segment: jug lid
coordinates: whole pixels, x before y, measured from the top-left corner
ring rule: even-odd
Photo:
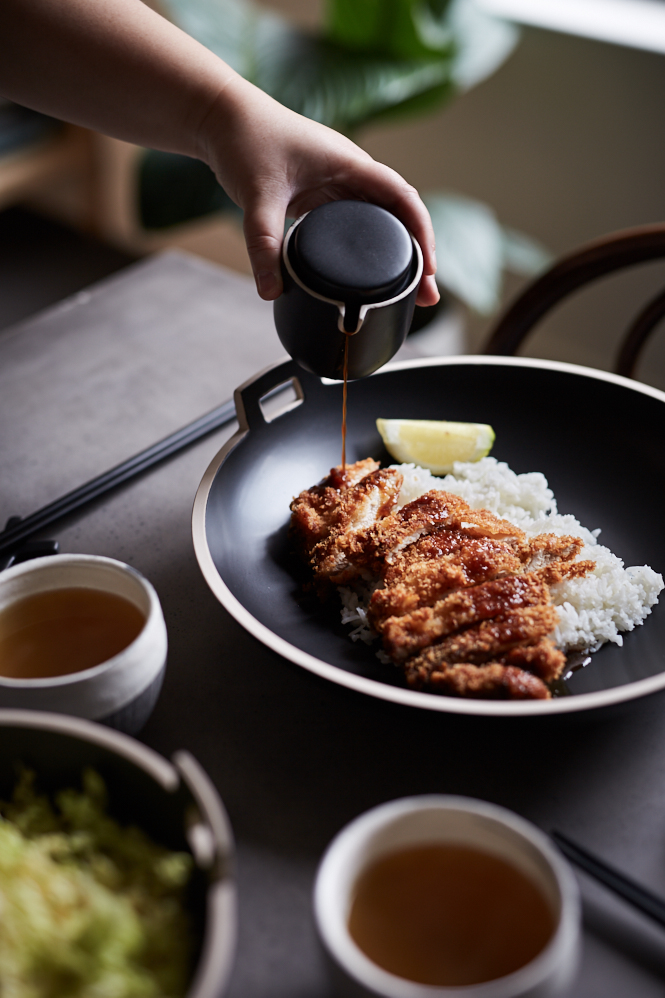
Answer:
[[[345,200],[329,202],[310,211],[297,225],[289,246],[289,259],[295,271],[307,288],[327,298],[348,303],[365,304],[387,301],[401,293],[407,286],[411,277],[411,266],[414,252],[411,236],[400,220],[383,208],[366,202]]]

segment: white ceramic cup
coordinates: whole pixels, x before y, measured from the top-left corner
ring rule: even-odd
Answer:
[[[576,971],[579,947],[580,907],[576,881],[570,867],[541,831],[504,808],[465,797],[432,795],[400,799],[371,809],[346,826],[330,844],[319,866],[314,891],[314,915],[319,935],[330,961],[338,994],[357,998],[550,998],[569,986]],[[479,984],[454,987],[425,985],[404,979],[384,970],[368,958],[352,939],[347,925],[357,879],[369,865],[392,853],[412,846],[455,843],[496,855],[522,871],[539,888],[554,914],[556,929],[548,944],[533,960],[512,974]]]
[[[28,561],[0,573],[0,610],[18,600],[41,592],[66,588],[91,588],[124,597],[136,606],[145,618],[145,623],[137,638],[115,656],[100,664],[79,672],[46,678],[19,679],[0,676],[0,707],[34,709],[70,714],[92,720],[106,719],[123,711],[150,688],[155,691],[153,702],[158,692],[158,685],[166,663],[167,637],[161,606],[153,586],[137,571],[124,563],[106,557],[77,554],[63,554]],[[138,726],[131,719],[123,728],[129,730]]]

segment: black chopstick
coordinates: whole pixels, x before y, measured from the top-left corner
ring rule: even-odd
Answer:
[[[10,552],[31,535],[153,466],[168,457],[173,455],[233,420],[236,415],[235,402],[230,400],[87,483],[68,493],[0,533],[0,554]]]
[[[552,831],[551,836],[566,857],[582,869],[665,928],[665,901],[617,870],[607,864],[557,831]]]

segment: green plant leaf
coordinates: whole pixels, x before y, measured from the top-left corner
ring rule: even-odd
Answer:
[[[371,117],[368,123],[375,124],[385,123],[390,124],[410,119],[416,116],[422,116],[442,106],[454,96],[455,90],[452,81],[448,80],[438,87],[433,87],[404,100],[398,104],[389,106],[382,110],[377,110]]]
[[[326,34],[329,39],[350,50],[392,58],[413,59],[452,54],[454,40],[445,15],[451,0],[328,0],[326,7]]]
[[[459,89],[466,90],[492,74],[510,54],[518,40],[518,32],[514,25],[485,13],[473,0],[328,0],[326,24],[328,37],[351,50],[402,58],[429,58],[443,55],[454,56],[451,79]]]
[[[535,276],[552,263],[552,256],[542,245],[524,234],[502,226],[491,208],[481,202],[449,192],[432,192],[423,197],[432,218],[437,246],[437,282],[477,312],[487,315],[492,314],[500,304],[503,270],[509,270],[523,276]]]
[[[448,14],[451,31],[456,41],[456,53],[452,70],[452,80],[459,90],[466,91],[494,73],[512,52],[519,38],[519,31],[513,24],[487,14],[472,0],[452,0]]]
[[[381,14],[386,6],[385,0],[328,0],[325,6],[325,32],[329,39],[349,49],[364,51],[377,51],[382,47],[384,22]]]
[[[502,229],[491,209],[485,205],[459,195],[438,193],[425,196],[424,200],[430,212],[436,237],[438,269],[436,281],[476,311],[485,314],[491,314],[499,304],[501,289],[504,249]]]
[[[443,60],[392,60],[351,53],[329,42],[301,35],[281,48],[274,46],[258,60],[255,83],[284,105],[308,117],[342,131],[350,131],[386,112],[391,112],[410,102],[429,95],[438,103],[450,94],[450,62]]]
[[[218,211],[242,213],[216,180],[215,175],[205,163],[182,155],[147,149],[141,160],[138,176],[138,215],[144,229],[159,229],[175,225]]]
[[[244,0],[164,0],[175,22],[235,68],[238,72],[289,108],[346,133],[377,118],[422,114],[450,99],[456,87],[467,87],[491,72],[508,53],[515,39],[514,30],[476,10],[472,0],[329,0],[329,37],[304,33],[281,17]]]
[[[323,38],[296,29],[283,19],[241,0],[165,0],[175,22],[234,67],[238,72],[292,110],[342,131],[349,131],[385,113],[408,103],[412,113],[442,101],[451,95],[452,50],[434,59],[401,59],[357,52]]]
[[[265,38],[274,37],[278,40],[282,33],[288,33],[293,30],[284,19],[243,0],[164,0],[164,8],[177,25],[225,61],[242,76],[253,81],[256,66],[257,48]]]
[[[532,277],[541,273],[553,263],[553,255],[541,244],[527,235],[512,229],[504,228],[503,232],[505,268],[519,275]]]

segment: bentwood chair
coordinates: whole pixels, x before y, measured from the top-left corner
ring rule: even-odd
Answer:
[[[616,232],[592,242],[562,258],[523,292],[500,318],[482,352],[491,355],[512,355],[542,317],[568,295],[594,280],[623,269],[665,257],[665,224],[659,223]],[[665,289],[642,309],[630,326],[621,344],[614,368],[615,373],[633,378],[641,349],[654,329],[665,316]]]

